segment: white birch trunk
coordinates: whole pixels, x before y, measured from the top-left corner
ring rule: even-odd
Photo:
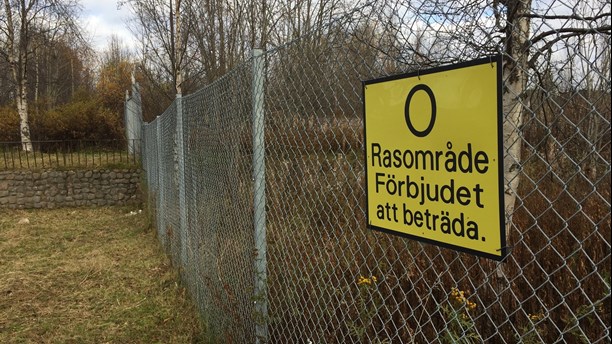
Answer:
[[[182,38],[182,27],[180,7],[181,5],[181,0],[176,0],[174,13],[176,29],[175,30],[175,42],[176,46],[174,47],[175,55],[176,67],[175,65],[176,71],[175,88],[176,94],[182,94],[183,73],[182,66],[183,55]]]
[[[508,14],[506,26],[506,36],[503,69],[503,78],[504,82],[502,94],[503,109],[504,179],[504,187],[506,246],[512,245],[512,231],[513,227],[512,218],[514,214],[521,172],[521,149],[523,141],[522,131],[523,113],[527,99],[524,95],[527,79],[528,50],[525,44],[529,41],[530,17],[523,15],[529,13],[531,6],[531,0],[506,0],[502,2],[506,7]],[[499,296],[506,287],[509,281],[504,270],[504,265],[491,261],[490,266],[494,275],[490,285]]]
[[[26,35],[28,20],[25,15],[26,10],[24,2],[20,3],[21,16],[19,22],[20,26],[17,32],[15,30],[15,24],[13,16],[13,10],[9,1],[4,0],[4,7],[6,15],[6,31],[8,39],[5,46],[13,80],[16,86],[17,97],[16,101],[18,114],[20,118],[20,136],[23,150],[28,152],[32,151],[28,114],[27,85],[27,44],[24,35]]]
[[[507,242],[511,243],[512,218],[514,211],[520,179],[521,167],[521,148],[523,141],[521,133],[521,128],[523,121],[523,112],[527,98],[523,97],[526,88],[528,52],[526,45],[529,39],[530,29],[530,18],[524,15],[529,13],[531,8],[531,0],[507,0],[506,4],[509,14],[507,25],[506,54],[503,67],[504,87],[502,96],[504,117],[503,136],[505,150],[504,159],[504,174],[505,192],[504,199],[505,205]]]
[[[20,120],[20,133],[22,146],[22,150],[30,153],[33,149],[31,139],[29,123],[28,112],[27,87],[27,80],[23,77],[18,86],[17,108]]]

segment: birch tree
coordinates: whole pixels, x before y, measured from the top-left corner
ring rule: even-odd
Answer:
[[[8,62],[11,78],[15,92],[15,101],[20,120],[19,132],[21,139],[23,151],[32,151],[32,147],[29,120],[29,86],[28,73],[36,48],[33,38],[35,34],[52,35],[60,30],[78,31],[74,20],[77,8],[77,2],[70,0],[65,1],[59,0],[3,0],[2,6],[0,10],[0,56]]]
[[[142,46],[142,58],[143,70],[152,83],[157,84],[159,88],[164,90],[168,99],[173,99],[175,95],[189,90],[189,77],[185,75],[184,66],[189,65],[191,70],[191,56],[188,49],[187,39],[189,35],[190,21],[186,14],[185,7],[187,6],[185,0],[126,0],[119,3],[130,7],[135,15],[131,27],[135,35],[141,38]],[[172,90],[166,89],[167,83],[171,83]]]
[[[563,42],[567,44],[571,39],[587,37],[591,35],[609,37],[611,29],[609,22],[611,15],[608,8],[602,5],[598,13],[588,13],[584,6],[580,11],[569,14],[541,14],[533,10],[531,0],[500,0],[499,4],[503,5],[505,14],[504,64],[503,69],[504,79],[503,97],[505,154],[504,159],[505,203],[508,229],[507,234],[509,240],[511,235],[510,226],[515,207],[516,195],[519,185],[521,166],[521,147],[523,139],[521,133],[525,109],[531,110],[526,97],[528,74],[541,73],[545,74],[553,72],[540,59],[548,60],[556,45]],[[580,48],[578,44],[569,44],[574,47],[568,53],[567,58],[571,61]],[[534,25],[533,21],[550,23],[545,26],[538,24],[536,32],[530,32]],[[560,28],[554,21],[564,21],[564,25]],[[542,27],[550,29],[542,31]],[[592,8],[598,7],[591,3]]]

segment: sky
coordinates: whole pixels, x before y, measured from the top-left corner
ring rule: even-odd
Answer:
[[[81,4],[83,8],[81,15],[81,22],[87,33],[87,37],[89,38],[94,49],[98,51],[104,50],[111,35],[115,34],[121,39],[128,49],[133,50],[135,49],[132,43],[135,39],[127,27],[127,22],[130,16],[130,11],[127,6],[123,6],[118,9],[117,0],[81,0]]]

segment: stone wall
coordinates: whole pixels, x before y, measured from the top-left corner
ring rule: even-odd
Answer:
[[[141,173],[139,169],[114,169],[112,170],[86,170],[64,171],[53,170],[45,171],[0,171],[0,208],[18,209],[31,208],[49,208],[87,206],[121,205],[134,204],[140,202],[139,186]]]

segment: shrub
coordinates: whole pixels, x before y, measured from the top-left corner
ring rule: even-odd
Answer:
[[[20,140],[19,129],[19,117],[16,110],[14,106],[9,106],[5,105],[5,106],[0,107],[0,141],[8,141],[15,142]]]
[[[122,136],[122,126],[119,114],[114,115],[107,109],[101,106],[97,100],[93,99],[72,102],[55,108],[41,115],[40,126],[36,126],[35,138],[38,140],[88,140],[117,139]]]

